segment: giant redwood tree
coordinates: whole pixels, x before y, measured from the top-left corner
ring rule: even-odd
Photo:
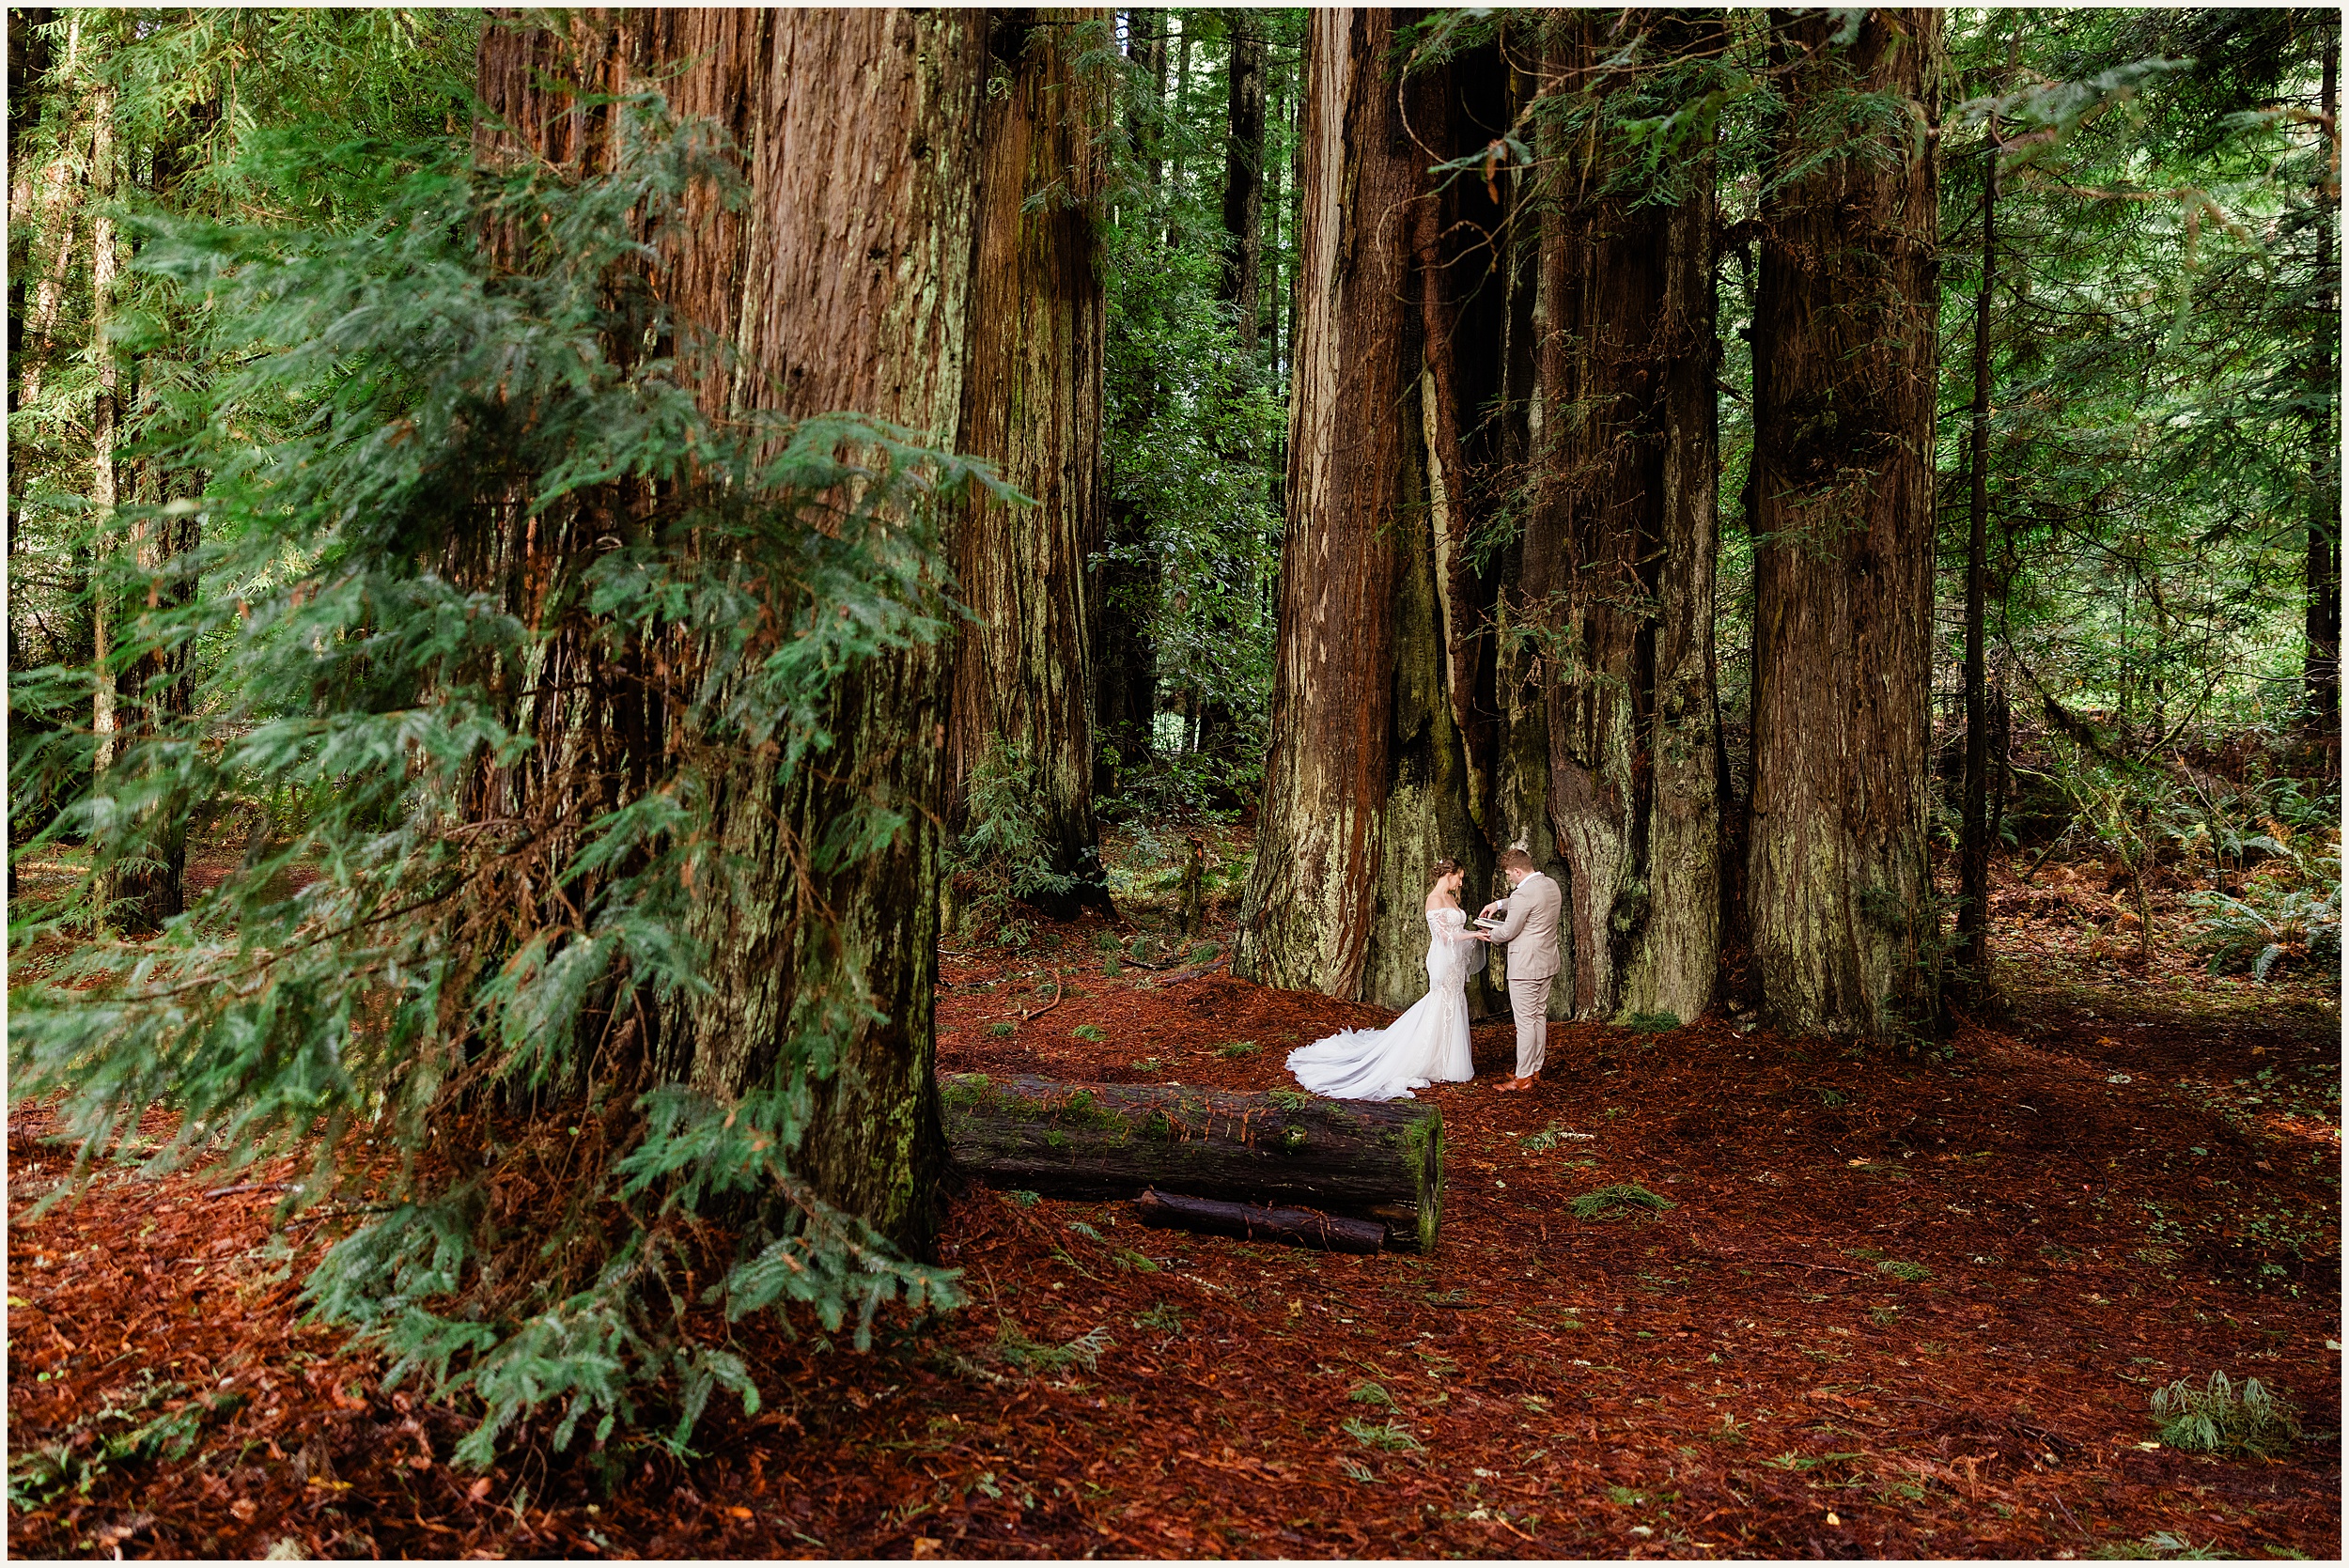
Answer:
[[[963,427],[987,21],[980,11],[683,9],[573,12],[551,27],[518,21],[485,32],[479,83],[490,122],[526,155],[592,172],[616,159],[616,96],[660,85],[679,116],[713,119],[739,146],[744,197],[663,233],[654,265],[679,325],[730,349],[700,360],[694,383],[708,409],[753,408],[794,417],[851,410],[950,446]],[[833,748],[821,765],[782,772],[759,758],[715,782],[712,877],[724,873],[723,894],[701,900],[693,933],[706,949],[705,986],[664,1009],[657,1050],[668,1078],[723,1096],[779,1079],[794,1049],[813,1058],[814,1113],[794,1167],[826,1199],[902,1242],[925,1242],[941,1153],[932,1074],[932,1018],[948,657],[937,644],[915,644],[862,662],[839,683],[825,722]],[[878,844],[844,843],[846,824],[894,824]]]
[[[1871,10],[1850,31],[1838,15],[1778,13],[1770,23],[1773,63],[1784,69],[1785,107],[1765,186],[1755,340],[1753,775],[1747,895],[1754,978],[1770,1017],[1788,1032],[1892,1034],[1935,1010],[1938,932],[1927,850],[1937,338],[1935,123],[1941,58],[1941,17],[1928,10]]]
[[[1418,189],[1420,162],[1403,135],[1387,64],[1394,44],[1393,12],[1365,8],[1314,10],[1308,26],[1298,316],[1271,742],[1259,815],[1259,836],[1237,949],[1235,970],[1269,985],[1356,996],[1371,960],[1393,703],[1395,523],[1409,433],[1396,413],[1406,389],[1403,206]]]
[[[1011,792],[1036,820],[1041,860],[1054,885],[1029,895],[1063,910],[1081,901],[1107,906],[1093,809],[1092,659],[1100,608],[1091,560],[1105,539],[1107,491],[1101,458],[1105,341],[1098,210],[1105,172],[1109,97],[1102,72],[1078,73],[1073,62],[1105,39],[1106,10],[995,11],[989,23],[988,68],[1003,89],[986,95],[959,450],[989,460],[1034,505],[980,494],[956,522],[952,548],[960,598],[969,612],[955,663],[946,751],[952,823],[959,829]]]
[[[1661,67],[1626,77],[1616,69],[1622,17],[1589,10],[1557,15],[1547,53],[1550,121],[1577,128],[1545,140],[1540,221],[1539,435],[1517,598],[1543,662],[1540,737],[1547,741],[1548,813],[1564,874],[1573,1011],[1587,1017],[1638,1012],[1694,1018],[1710,1003],[1718,964],[1720,897],[1718,709],[1714,690],[1715,484],[1712,128],[1704,124],[1659,159],[1640,159],[1616,127],[1695,96],[1725,40],[1719,18],[1635,13]]]

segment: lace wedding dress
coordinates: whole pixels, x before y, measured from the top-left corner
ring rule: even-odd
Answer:
[[[1437,1081],[1461,1081],[1473,1078],[1465,979],[1483,969],[1486,945],[1468,934],[1468,917],[1461,909],[1445,908],[1426,911],[1431,940],[1425,961],[1430,985],[1425,996],[1384,1029],[1346,1031],[1291,1051],[1286,1063],[1303,1089],[1328,1097],[1380,1100],[1411,1096],[1411,1090]]]

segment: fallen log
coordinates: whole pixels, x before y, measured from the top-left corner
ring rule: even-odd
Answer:
[[[1175,1086],[1069,1084],[1037,1078],[957,1075],[940,1081],[945,1129],[957,1166],[998,1188],[1096,1198],[1137,1198],[1148,1188],[1246,1203],[1299,1205],[1382,1224],[1389,1248],[1432,1252],[1439,1226],[1443,1141],[1440,1114],[1423,1101],[1339,1101],[1287,1090],[1258,1094]]]
[[[1144,1191],[1132,1204],[1136,1218],[1146,1226],[1176,1228],[1254,1240],[1265,1239],[1346,1252],[1374,1253],[1383,1250],[1387,1232],[1381,1221],[1330,1215],[1308,1209],[1257,1205],[1159,1192],[1155,1188]]]

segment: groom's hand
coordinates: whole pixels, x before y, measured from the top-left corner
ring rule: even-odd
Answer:
[[[1497,901],[1486,904],[1480,912],[1480,918],[1489,918],[1495,911],[1504,907],[1501,901]]]

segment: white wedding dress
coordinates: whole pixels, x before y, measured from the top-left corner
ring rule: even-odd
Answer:
[[[1411,1090],[1438,1081],[1464,1081],[1473,1077],[1465,979],[1484,967],[1486,944],[1467,934],[1469,919],[1461,909],[1445,908],[1425,911],[1431,939],[1425,962],[1430,986],[1425,996],[1384,1029],[1346,1031],[1291,1051],[1286,1063],[1303,1089],[1332,1098],[1381,1100],[1412,1096]]]

